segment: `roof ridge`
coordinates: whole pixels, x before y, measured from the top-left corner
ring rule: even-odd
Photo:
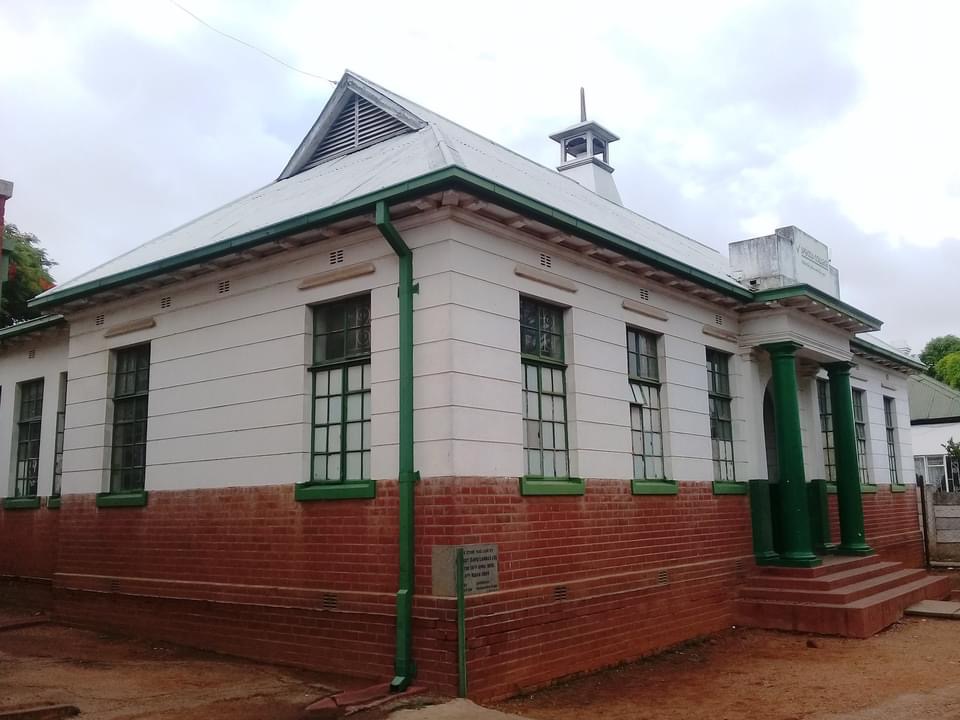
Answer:
[[[398,101],[411,104],[423,112],[435,116],[443,121],[451,124],[469,134],[480,138],[524,161],[550,172],[554,176],[575,184],[579,188],[591,193],[597,197],[615,207],[656,225],[724,258],[728,257],[722,251],[708,244],[679,231],[647,216],[631,208],[608,199],[585,188],[573,178],[558,172],[555,168],[545,165],[467,127],[449,118],[379,84],[353,71],[346,69],[345,73]],[[734,278],[728,268],[725,274],[729,277]],[[412,113],[417,114],[417,110],[406,108]],[[431,126],[435,126],[434,122],[427,121]]]

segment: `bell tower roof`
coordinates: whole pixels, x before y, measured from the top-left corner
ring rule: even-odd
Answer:
[[[609,144],[620,139],[618,136],[598,123],[587,119],[584,88],[580,88],[580,122],[576,124],[550,135],[550,139],[559,143],[561,152],[561,163],[557,168],[560,173],[569,175],[594,192],[618,204],[622,204],[620,197],[612,176],[614,169],[610,163],[609,152]]]

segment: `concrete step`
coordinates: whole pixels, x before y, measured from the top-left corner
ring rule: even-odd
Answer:
[[[926,617],[956,620],[960,620],[960,602],[955,601],[923,600],[905,609],[905,614]]]
[[[747,598],[738,598],[735,603],[735,622],[742,625],[849,637],[866,638],[899,620],[906,608],[922,600],[944,598],[949,594],[950,582],[946,577],[925,574],[921,577],[865,596],[850,602],[796,602]]]
[[[747,579],[747,583],[752,587],[793,588],[800,590],[831,590],[891,572],[902,568],[902,564],[895,562],[875,562],[866,564],[861,564],[850,567],[843,565],[841,569],[816,577],[767,573],[768,568],[764,568]]]
[[[843,604],[926,577],[925,571],[917,569],[903,568],[899,564],[891,563],[894,567],[886,571],[863,579],[855,577],[856,582],[825,589],[812,588],[778,587],[774,585],[763,587],[745,587],[740,590],[740,597],[793,602],[815,602]]]
[[[819,578],[826,575],[884,562],[876,554],[866,556],[830,556],[823,558],[821,564],[815,567],[798,567],[764,566],[760,574],[785,576],[797,578]]]

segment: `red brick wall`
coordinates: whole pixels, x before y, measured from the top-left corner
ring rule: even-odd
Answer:
[[[864,516],[864,527],[867,543],[886,559],[905,563],[911,567],[922,567],[924,563],[923,549],[916,488],[909,484],[902,493],[891,493],[888,485],[877,485],[877,492],[861,494]],[[829,495],[829,504],[833,542],[840,543],[839,513],[836,495]]]
[[[376,500],[296,503],[291,485],[152,493],[145,508],[96,508],[93,496],[65,496],[61,511],[0,511],[1,536],[17,553],[3,553],[1,574],[53,573],[58,614],[68,622],[149,636],[259,659],[381,678],[392,675],[397,557],[397,484],[381,482]],[[431,555],[434,544],[495,543],[499,546],[499,591],[468,598],[469,677],[472,697],[501,697],[566,676],[634,658],[730,625],[735,587],[753,567],[747,496],[713,496],[710,483],[681,483],[678,496],[632,496],[627,482],[591,480],[584,497],[520,497],[516,478],[432,478],[417,487],[415,649],[419,680],[450,693],[457,687],[455,601],[431,596]],[[868,538],[882,550],[908,550],[918,529],[912,492],[894,495],[884,490],[864,497]]]
[[[50,603],[49,590],[57,559],[59,522],[61,515],[59,510],[39,509],[0,510],[0,578],[5,581],[0,592],[5,599],[46,608]],[[19,582],[11,582],[15,578]]]

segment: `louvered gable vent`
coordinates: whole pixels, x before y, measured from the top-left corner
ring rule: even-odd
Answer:
[[[303,170],[309,169],[327,160],[379,142],[411,130],[411,128],[393,116],[358,95],[354,94],[329,128],[324,137],[308,161],[304,166]]]

